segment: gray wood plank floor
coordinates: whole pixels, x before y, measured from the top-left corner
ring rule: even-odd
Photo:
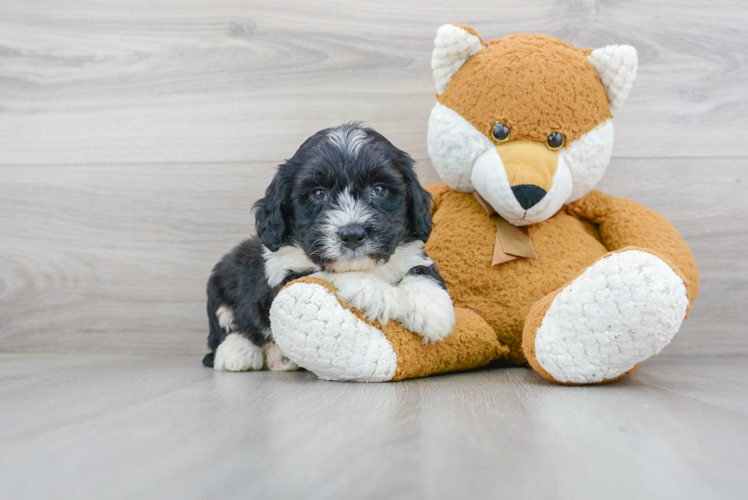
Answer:
[[[630,499],[634,498],[743,499],[748,495],[748,357],[654,358],[632,376],[602,387],[556,387],[525,368],[494,369],[388,384],[353,384],[318,381],[311,373],[216,373],[200,366],[198,358],[122,355],[0,354],[0,490],[3,498],[137,498],[162,499],[243,498],[383,498],[424,499],[455,498]]]

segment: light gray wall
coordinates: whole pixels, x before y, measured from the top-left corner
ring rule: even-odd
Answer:
[[[617,139],[613,160],[600,189],[639,201],[667,216],[691,244],[702,272],[702,292],[681,332],[664,353],[671,355],[748,353],[748,197],[745,193],[748,147],[748,5],[742,1],[658,2],[532,1],[514,2],[397,1],[325,2],[291,1],[77,0],[64,2],[0,0],[0,351],[203,352],[207,326],[204,308],[204,285],[213,263],[253,229],[249,210],[271,178],[275,164],[291,156],[302,140],[318,129],[353,119],[365,120],[419,160],[423,183],[438,181],[426,154],[425,130],[434,95],[429,66],[434,31],[445,22],[473,25],[486,40],[517,31],[550,34],[588,48],[623,42],[638,47],[640,61],[639,76],[615,123]]]

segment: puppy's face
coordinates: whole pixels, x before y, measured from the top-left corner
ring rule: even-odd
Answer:
[[[387,261],[401,243],[415,239],[427,240],[431,229],[430,197],[417,181],[411,158],[373,130],[355,125],[345,125],[319,132],[306,141],[293,157],[281,166],[265,197],[257,203],[257,230],[265,245],[274,251],[284,244],[292,244],[301,248],[314,263],[329,271],[341,272],[363,270]]]

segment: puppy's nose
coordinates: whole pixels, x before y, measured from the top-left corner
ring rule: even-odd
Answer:
[[[347,226],[340,230],[339,235],[345,246],[353,251],[360,246],[361,246],[366,238],[366,232],[364,228],[360,226]]]
[[[534,206],[542,200],[547,193],[545,190],[537,186],[530,184],[522,184],[511,188],[515,197],[523,209],[527,210]]]

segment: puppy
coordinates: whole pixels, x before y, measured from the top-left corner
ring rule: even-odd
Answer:
[[[257,236],[242,242],[216,265],[207,286],[210,331],[207,343],[211,351],[203,360],[204,365],[222,371],[273,370],[284,371],[298,369],[297,365],[285,357],[273,340],[269,318],[270,306],[279,289],[292,280],[310,275],[333,283],[342,298],[368,318],[384,324],[393,319],[423,338],[425,343],[438,341],[450,333],[455,321],[452,302],[434,263],[425,253],[424,244],[431,231],[431,197],[419,184],[409,155],[395,147],[379,133],[354,123],[320,131],[305,141],[293,157],[280,166],[264,197],[255,204]]]

